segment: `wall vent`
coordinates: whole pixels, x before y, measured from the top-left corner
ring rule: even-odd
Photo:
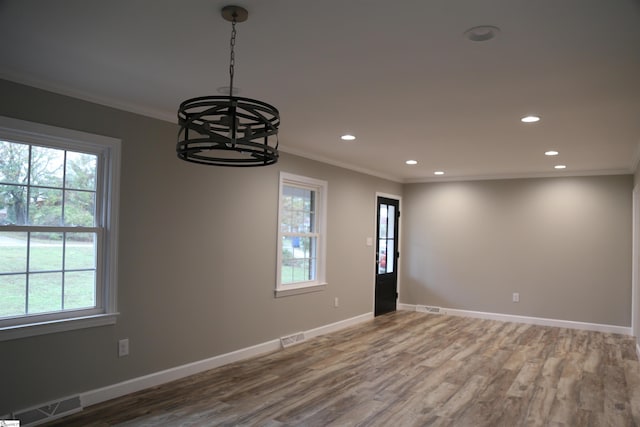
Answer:
[[[441,313],[441,309],[440,307],[421,305],[417,305],[416,307],[416,311],[420,312],[436,314],[440,314]]]
[[[83,410],[79,396],[74,396],[60,400],[48,403],[38,407],[35,407],[23,410],[13,413],[13,418],[19,420],[21,426],[34,426],[78,412]]]
[[[289,347],[293,345],[301,342],[305,340],[305,337],[303,332],[300,332],[286,336],[281,337],[280,339],[282,347],[285,348]]]

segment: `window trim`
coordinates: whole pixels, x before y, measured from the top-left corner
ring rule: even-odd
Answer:
[[[282,297],[320,291],[326,288],[326,265],[327,205],[328,185],[327,181],[289,173],[281,171],[279,179],[279,187],[277,235],[277,271],[275,297]],[[316,249],[317,253],[316,268],[316,280],[289,284],[281,284],[282,250],[282,238],[284,234],[281,230],[281,223],[283,212],[283,190],[285,185],[296,186],[315,191],[316,197],[316,212],[317,238]]]
[[[101,305],[92,311],[88,310],[70,311],[44,315],[37,315],[19,318],[26,320],[18,323],[14,321],[2,322],[0,329],[0,341],[77,329],[114,324],[117,316],[117,269],[118,223],[121,150],[121,140],[115,138],[0,116],[0,139],[22,143],[59,148],[73,151],[90,152],[99,156],[98,173],[100,177],[97,181],[96,195],[101,196],[96,198],[96,216],[100,218],[100,227],[104,232],[102,243],[98,249],[97,269],[96,273],[102,282]],[[30,231],[37,232],[39,228],[34,226]],[[7,226],[5,230],[11,230],[16,227]]]

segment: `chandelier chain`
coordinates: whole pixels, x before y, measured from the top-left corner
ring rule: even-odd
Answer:
[[[234,51],[236,39],[236,18],[234,13],[232,24],[232,29],[230,43],[230,63],[229,70],[230,80],[229,97],[233,96],[233,86],[235,63],[235,51]]]

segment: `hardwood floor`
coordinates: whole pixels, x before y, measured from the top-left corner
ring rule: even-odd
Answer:
[[[87,408],[82,412],[50,424],[54,426],[211,426],[215,425],[304,426],[625,426],[640,426],[640,371],[633,338],[621,335],[411,312],[395,312],[343,331],[315,338],[290,348],[226,366]]]

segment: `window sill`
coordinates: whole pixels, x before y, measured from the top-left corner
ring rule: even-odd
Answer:
[[[9,326],[0,329],[0,341],[5,341],[33,336],[74,330],[115,324],[118,313],[109,313],[83,317],[28,324],[24,325]]]
[[[293,286],[284,288],[276,289],[275,292],[275,297],[277,298],[290,296],[321,291],[326,288],[327,283],[317,283],[317,284],[294,287]]]

